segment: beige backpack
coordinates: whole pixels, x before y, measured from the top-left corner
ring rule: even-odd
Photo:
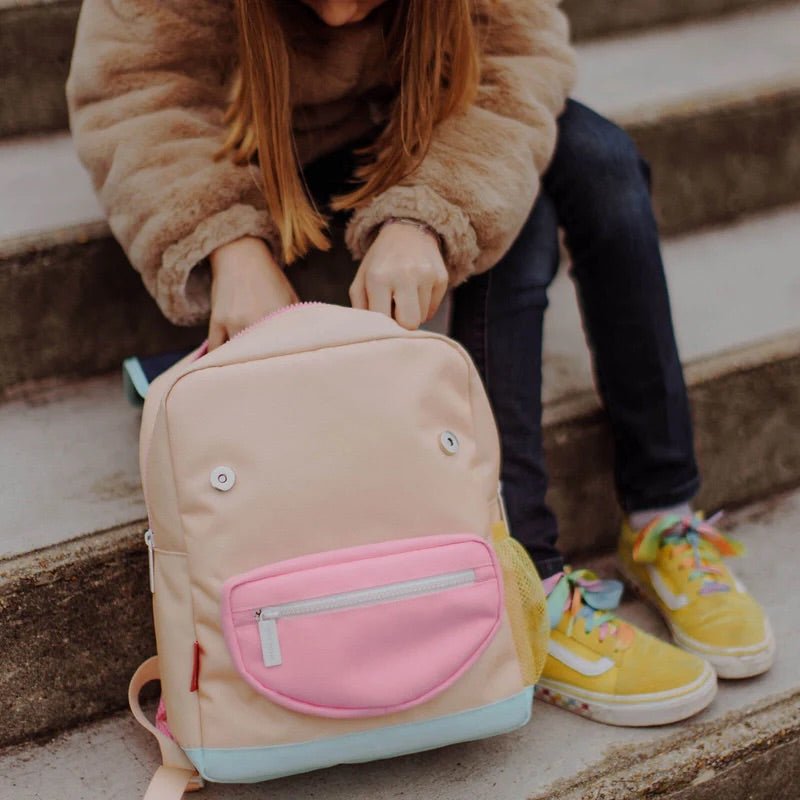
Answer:
[[[408,332],[381,314],[320,304],[299,304],[272,315],[209,354],[199,349],[157,379],[148,390],[142,424],[140,458],[150,525],[147,535],[158,651],[133,677],[130,696],[134,715],[159,739],[164,763],[148,789],[147,800],[172,800],[207,781],[254,782],[342,763],[368,761],[499,734],[528,723],[533,688],[544,662],[548,626],[543,590],[528,556],[507,533],[498,487],[499,447],[494,420],[479,376],[464,349],[447,337],[423,331]],[[141,685],[160,677],[163,697],[154,726],[138,705]]]

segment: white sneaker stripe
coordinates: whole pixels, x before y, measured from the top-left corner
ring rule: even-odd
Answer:
[[[664,582],[661,576],[655,567],[650,564],[646,567],[653,589],[662,601],[670,610],[675,611],[680,609],[688,605],[689,601],[685,594],[675,595]]]
[[[552,657],[574,670],[587,677],[596,677],[605,673],[614,667],[615,663],[609,658],[603,657],[596,661],[591,661],[575,654],[567,648],[551,639],[548,645],[548,652]]]

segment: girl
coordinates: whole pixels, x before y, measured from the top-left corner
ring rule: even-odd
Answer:
[[[532,555],[546,583],[552,628],[550,653],[538,691],[542,698],[611,724],[645,725],[674,721],[703,709],[715,695],[716,679],[709,660],[724,677],[739,677],[767,669],[775,649],[762,611],[719,561],[733,546],[715,530],[693,517],[687,504],[698,488],[687,399],[675,342],[645,167],[625,133],[568,97],[575,73],[567,26],[555,0],[84,0],[68,88],[72,126],[79,154],[90,171],[114,232],[167,317],[180,325],[208,321],[211,348],[267,313],[298,300],[294,281],[310,252],[327,250],[340,222],[354,263],[349,292],[351,305],[391,315],[404,327],[415,328],[435,314],[449,285],[455,290],[453,333],[468,348],[485,379],[501,432],[508,510],[514,532]],[[648,636],[614,616],[619,587],[565,567],[555,546],[556,524],[544,501],[546,483],[541,442],[541,338],[546,289],[558,266],[557,226],[564,228],[596,361],[598,380],[616,437],[618,493],[628,514],[619,549],[627,575],[664,613],[680,649]]]

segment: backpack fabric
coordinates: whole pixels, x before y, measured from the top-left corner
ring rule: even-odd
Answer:
[[[147,535],[158,657],[145,663],[132,680],[130,698],[136,718],[158,737],[164,763],[148,791],[147,800],[171,800],[207,781],[256,782],[338,764],[385,758],[511,731],[529,722],[533,691],[546,655],[548,624],[543,589],[528,555],[507,533],[499,490],[499,445],[495,424],[479,374],[463,349],[447,337],[424,331],[407,331],[382,314],[321,304],[299,304],[271,315],[209,354],[200,348],[155,380],[148,390],[142,420],[140,462],[150,527]],[[159,677],[163,706],[157,726],[149,722],[138,704],[141,685]]]

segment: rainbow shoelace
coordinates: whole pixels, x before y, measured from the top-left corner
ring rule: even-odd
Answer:
[[[553,575],[543,581],[546,597],[551,630],[560,623],[565,614],[569,616],[566,634],[571,637],[575,622],[579,619],[584,619],[584,631],[590,635],[597,627],[599,640],[603,642],[608,636],[616,637],[618,649],[625,649],[632,644],[634,637],[633,629],[617,617],[613,611],[618,607],[623,591],[623,585],[617,580],[602,580],[592,571],[585,569],[576,570],[566,567],[564,571]]]
[[[655,519],[638,533],[633,546],[633,560],[639,563],[654,563],[661,549],[667,547],[672,548],[672,554],[679,559],[678,566],[689,570],[689,580],[703,582],[697,593],[704,595],[730,591],[730,586],[716,579],[724,573],[718,564],[723,556],[737,556],[743,554],[744,546],[721,533],[713,524],[722,514],[718,514],[706,521],[699,517],[683,518],[671,515],[664,515]]]

